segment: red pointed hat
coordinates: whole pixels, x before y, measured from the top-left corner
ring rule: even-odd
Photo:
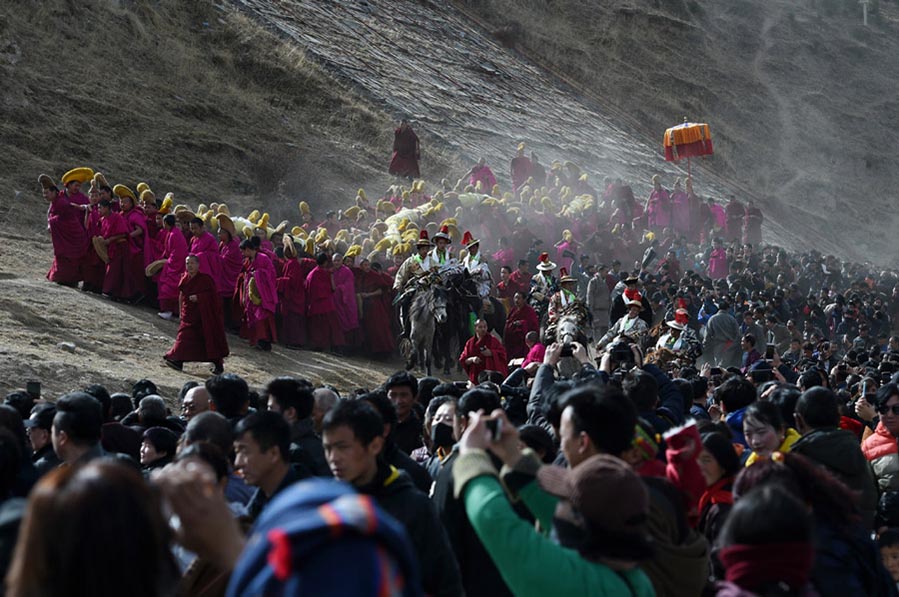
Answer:
[[[418,246],[433,246],[429,238],[428,233],[426,229],[421,229],[419,239],[416,244]]]
[[[677,309],[675,312],[675,316],[673,320],[670,320],[666,322],[667,325],[675,329],[682,330],[686,328],[688,324],[689,320],[689,313],[684,309]]]
[[[538,260],[539,262],[536,268],[540,271],[552,271],[558,266],[554,263],[549,260],[549,255],[546,251],[540,254]]]
[[[577,278],[570,276],[567,269],[563,267],[560,270],[560,284],[570,282],[577,282]]]
[[[465,231],[462,240],[462,244],[466,246],[469,250],[474,244],[479,244],[479,240],[474,238],[470,231]]]
[[[643,306],[641,293],[635,289],[626,289],[624,292],[625,305],[628,307],[633,306],[639,306],[642,311]]]
[[[441,227],[439,232],[435,234],[434,238],[435,242],[438,239],[443,239],[447,241],[447,243],[451,243],[452,240],[449,234],[449,228],[447,224]]]

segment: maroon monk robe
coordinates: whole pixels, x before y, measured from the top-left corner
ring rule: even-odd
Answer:
[[[420,176],[418,161],[419,157],[419,141],[417,136],[411,128],[407,126],[395,129],[395,138],[393,146],[393,152],[388,171],[391,174],[404,177],[419,178]]]
[[[47,275],[47,279],[55,283],[73,286],[82,280],[82,262],[88,250],[88,240],[83,223],[84,211],[64,193],[59,193],[55,199],[51,202],[48,211],[48,222],[54,253],[54,259],[50,270]]]
[[[86,253],[82,261],[82,269],[84,280],[82,289],[90,292],[101,293],[103,288],[103,284],[106,270],[106,265],[96,252],[90,242],[95,236],[102,236],[101,217],[97,205],[93,205],[87,213],[86,218],[86,232],[89,245]]]
[[[229,349],[225,335],[222,305],[215,283],[210,276],[198,272],[194,277],[187,273],[182,276],[179,286],[181,307],[179,328],[173,347],[166,353],[165,358],[172,361],[190,361],[211,362],[220,368],[223,358],[229,355]],[[196,297],[195,301],[190,297]]]
[[[361,319],[365,345],[371,353],[389,354],[395,350],[395,337],[390,325],[394,317],[390,296],[393,281],[388,275],[372,270],[359,273],[357,290],[362,298],[362,308]]]
[[[139,292],[133,283],[133,276],[131,270],[131,255],[127,239],[130,228],[121,213],[111,212],[101,219],[101,229],[103,238],[108,240],[119,237],[107,246],[108,259],[103,286],[103,294],[116,299],[131,299]]]
[[[520,307],[514,307],[509,311],[503,333],[503,339],[509,359],[525,357],[529,350],[525,342],[525,337],[529,331],[539,331],[539,324],[536,312],[529,304],[525,303]]]
[[[152,262],[152,241],[149,236],[147,228],[146,218],[141,209],[137,207],[133,207],[122,214],[129,226],[129,235],[137,229],[141,229],[141,234],[137,236],[130,236],[129,241],[130,256],[129,261],[129,272],[132,278],[131,284],[136,288],[136,294],[144,294],[146,287],[145,267]],[[151,261],[147,261],[148,257]]]
[[[337,312],[334,296],[334,290],[330,270],[316,266],[308,275],[305,282],[307,317],[307,333],[309,345],[316,350],[329,350],[333,347],[344,345],[344,339]]]
[[[462,353],[459,357],[459,361],[468,374],[469,380],[476,384],[480,373],[485,370],[498,372],[505,378],[508,374],[506,351],[501,342],[489,332],[480,340],[475,336],[471,337],[466,343]],[[467,359],[476,356],[482,359],[477,363],[466,363]],[[484,356],[481,350],[484,346],[491,351],[491,356]]]
[[[306,343],[306,312],[305,281],[309,271],[314,267],[315,262],[310,259],[293,259],[284,259],[282,275],[278,277],[277,282],[279,298],[279,306],[282,322],[281,339],[283,343],[289,347],[297,347]]]

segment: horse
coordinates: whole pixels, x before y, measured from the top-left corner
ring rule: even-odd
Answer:
[[[411,328],[409,341],[402,343],[401,348],[406,361],[406,369],[411,370],[418,363],[424,367],[426,374],[430,376],[436,329],[447,321],[447,291],[445,287],[433,280],[430,284],[420,282],[409,310],[409,316]]]
[[[443,267],[439,273],[442,285],[447,291],[447,318],[446,322],[437,326],[437,333],[435,338],[434,353],[438,366],[442,364],[444,374],[449,375],[455,355],[461,353],[462,348],[470,336],[470,313],[477,313],[481,305],[475,281],[461,264],[453,264]]]
[[[588,347],[586,330],[590,315],[584,303],[578,300],[563,308],[555,320],[551,323],[543,325],[543,341],[547,346],[553,342],[569,346],[574,342],[578,342],[586,348]],[[580,366],[577,360],[567,354],[561,358],[558,365],[560,374],[566,377],[570,377],[579,370]]]

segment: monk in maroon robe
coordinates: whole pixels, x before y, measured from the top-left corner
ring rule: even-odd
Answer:
[[[539,331],[539,321],[535,310],[526,301],[522,293],[516,292],[513,299],[513,307],[508,314],[503,333],[503,341],[509,359],[521,358],[527,355],[529,349],[525,341],[526,334],[531,331]]]
[[[418,162],[420,158],[420,146],[419,139],[406,120],[402,120],[399,127],[395,131],[395,136],[392,156],[388,170],[390,174],[407,178],[419,178],[420,174]]]
[[[239,246],[240,242],[236,237],[236,231],[232,225],[221,225],[218,233],[219,243],[219,253],[222,265],[222,272],[220,294],[223,300],[223,307],[225,315],[226,327],[230,330],[237,331],[240,325],[241,313],[239,306],[233,299],[238,285],[238,280],[244,265],[244,258]]]
[[[82,290],[97,293],[102,293],[103,285],[106,269],[106,265],[93,247],[91,241],[95,236],[102,236],[101,219],[99,208],[100,194],[97,190],[90,193],[90,205],[88,210],[85,214],[85,226],[88,245],[87,251],[82,261],[82,269],[83,279]]]
[[[531,176],[533,168],[531,160],[525,156],[525,147],[523,143],[519,145],[516,157],[511,160],[510,171],[513,188],[513,192],[517,195],[520,189],[524,186],[526,182]]]
[[[87,206],[76,203],[67,195],[59,192],[56,186],[49,185],[44,188],[43,195],[49,204],[48,217],[48,224],[54,251],[54,260],[47,277],[49,281],[68,286],[75,286],[83,279],[82,270],[82,262],[88,250],[88,239],[82,222]]]
[[[129,256],[128,272],[131,278],[130,282],[136,290],[135,295],[144,295],[146,288],[145,267],[151,263],[147,259],[152,259],[152,241],[149,237],[147,229],[146,217],[141,209],[137,207],[133,197],[125,195],[120,197],[121,213],[129,228],[128,238]]]
[[[101,221],[102,244],[106,247],[108,258],[103,286],[103,294],[116,300],[128,300],[134,298],[138,291],[133,282],[133,277],[131,269],[131,256],[128,240],[129,229],[128,224],[120,213],[111,211],[111,202],[102,199],[99,204],[99,210]]]
[[[338,347],[344,345],[344,339],[335,301],[335,289],[330,267],[330,258],[323,253],[317,256],[316,261],[317,265],[308,275],[305,282],[307,319],[307,333],[309,345],[315,350],[330,350],[334,347]]]
[[[316,261],[309,259],[299,259],[294,244],[290,242],[284,242],[284,257],[281,274],[277,280],[277,285],[279,297],[279,306],[281,317],[281,339],[287,348],[294,349],[301,348],[306,342],[306,300],[305,283],[309,272],[315,267]]]
[[[506,351],[501,341],[488,332],[488,326],[486,320],[480,319],[475,323],[475,335],[467,341],[461,354],[459,360],[468,375],[470,382],[477,384],[480,373],[484,371],[497,371],[505,378],[508,374]]]
[[[395,336],[391,327],[391,323],[394,318],[390,294],[392,289],[393,281],[391,277],[382,272],[379,264],[372,265],[367,259],[363,259],[360,265],[360,271],[358,279],[357,294],[361,301],[361,320],[364,336],[364,344],[371,353],[384,355],[393,353],[396,347]]]
[[[243,279],[242,305],[244,309],[244,324],[241,330],[241,336],[247,338],[251,345],[265,351],[270,351],[272,343],[277,342],[277,334],[275,322],[275,314],[278,300],[277,291],[277,275],[271,259],[261,251],[258,236],[241,242],[240,248],[248,263]]]
[[[230,354],[225,333],[222,305],[215,283],[211,277],[199,271],[199,258],[190,254],[185,260],[186,271],[179,284],[181,309],[179,329],[173,346],[164,356],[165,364],[177,370],[182,370],[184,361],[213,362],[213,374],[223,373],[223,359]]]

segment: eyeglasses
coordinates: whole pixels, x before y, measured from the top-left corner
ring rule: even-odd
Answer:
[[[890,412],[894,415],[899,416],[899,404],[895,404],[891,406],[883,405],[877,408],[879,414],[884,415]]]

